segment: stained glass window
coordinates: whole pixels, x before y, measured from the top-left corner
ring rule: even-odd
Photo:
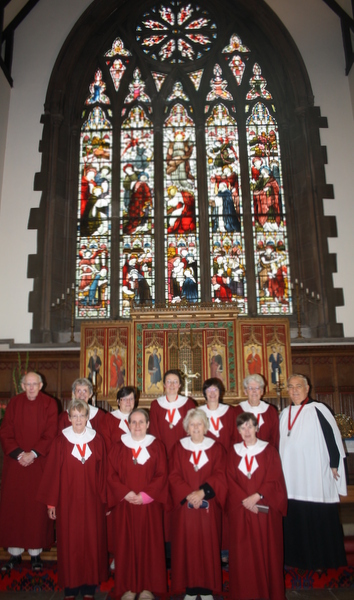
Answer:
[[[194,124],[192,119],[188,116],[186,109],[180,104],[175,104],[164,124],[164,151],[165,167],[164,186],[165,208],[165,252],[167,259],[165,280],[166,300],[174,304],[184,299],[189,302],[194,303],[200,299],[199,268],[199,255],[197,209],[196,145]]]
[[[242,211],[242,201],[240,176],[238,131],[235,119],[230,116],[228,110],[223,104],[218,104],[213,110],[211,115],[207,120],[205,133],[206,137],[208,163],[207,168],[209,213],[211,279],[212,285],[212,299],[216,302],[234,302],[243,314],[247,313],[247,302],[245,268],[244,235]]]
[[[121,36],[110,40],[87,86],[83,104],[80,144],[80,166],[76,261],[77,281],[76,318],[108,318],[113,314],[128,318],[134,305],[150,306],[160,302],[174,305],[199,302],[232,303],[242,316],[251,310],[263,315],[290,314],[292,310],[289,255],[279,130],[276,115],[276,99],[262,72],[262,65],[252,60],[252,46],[235,32],[227,39],[219,36],[216,18],[200,4],[173,0],[150,8],[141,16],[134,31],[137,46],[134,51]]]
[[[146,12],[136,30],[136,38],[145,53],[153,60],[174,63],[182,63],[197,60],[210,50],[213,43],[217,38],[217,29],[208,12],[199,6],[175,1],[169,6],[160,5]]]
[[[76,280],[76,318],[108,318],[110,313],[111,213],[111,201],[112,145],[112,126],[101,107],[95,107],[90,113],[87,120],[83,123],[80,139],[80,164],[77,239]]]
[[[257,102],[254,106],[251,114],[247,121],[247,135],[250,185],[252,197],[251,205],[256,273],[257,303],[257,313],[262,314],[288,314],[292,312],[291,300],[289,259],[281,158],[277,122],[268,109],[263,103]],[[266,84],[263,80],[262,87]]]
[[[121,159],[121,170],[120,219],[121,224],[120,273],[120,288],[121,312],[122,316],[129,316],[133,300],[136,304],[151,305],[154,297],[154,188],[153,135],[152,124],[146,116],[144,110],[140,105],[132,108],[122,126]]]

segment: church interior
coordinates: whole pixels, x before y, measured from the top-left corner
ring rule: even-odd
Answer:
[[[327,405],[335,416],[346,445],[348,496],[341,501],[341,518],[354,567],[354,318],[350,300],[353,296],[354,212],[352,183],[354,124],[354,0],[206,0],[200,3],[168,2],[113,0],[4,0],[0,5],[0,243],[3,250],[2,271],[4,286],[0,299],[0,408],[2,417],[24,371],[33,370],[43,375],[45,392],[55,398],[61,411],[69,404],[73,380],[89,376],[94,387],[96,405],[107,411],[116,408],[116,391],[123,385],[137,386],[144,409],[163,392],[163,382],[155,373],[178,368],[184,377],[184,392],[201,404],[203,380],[216,376],[223,380],[226,403],[235,404],[244,399],[243,380],[248,374],[261,373],[266,383],[264,399],[281,410],[288,404],[287,377],[296,372],[308,377],[312,398]],[[300,591],[305,598],[349,598],[351,589]],[[296,598],[300,590],[287,590],[287,598]],[[42,592],[42,598],[54,598],[58,592]]]

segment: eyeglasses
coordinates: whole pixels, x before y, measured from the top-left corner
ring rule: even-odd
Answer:
[[[288,385],[288,390],[299,390],[303,388],[304,386],[305,388],[304,384],[293,385],[289,384],[291,385]]]
[[[247,391],[251,391],[251,392],[255,391],[259,391],[263,388],[257,387],[249,387],[248,386]]]

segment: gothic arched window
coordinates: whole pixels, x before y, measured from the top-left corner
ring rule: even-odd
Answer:
[[[35,189],[43,191],[40,207],[31,211],[29,227],[38,230],[38,253],[29,257],[28,276],[35,280],[29,303],[34,316],[31,341],[62,341],[72,322],[72,315],[51,308],[67,289],[75,288],[75,326],[78,331],[81,319],[128,318],[133,303],[144,306],[175,305],[190,303],[231,303],[241,315],[287,315],[296,331],[298,315],[312,337],[342,335],[342,326],[336,323],[335,307],[343,302],[341,291],[333,289],[334,256],[328,253],[327,237],[336,237],[335,219],[323,214],[323,198],[333,198],[332,186],[326,184],[324,168],[325,154],[320,142],[320,129],[327,123],[313,103],[312,89],[301,57],[287,30],[267,5],[256,0],[188,2],[176,0],[154,2],[136,1],[134,7],[122,0],[95,0],[80,18],[62,48],[50,79],[43,117],[42,166],[35,179]],[[322,301],[298,303],[291,281],[299,281]]]
[[[206,299],[218,303],[234,303],[241,314],[248,314],[247,280],[255,280],[257,315],[292,314],[292,303],[281,157],[275,102],[259,65],[252,57],[252,50],[244,44],[237,31],[233,31],[225,46],[224,36],[219,36],[217,21],[208,10],[192,3],[173,1],[156,5],[138,18],[135,33],[136,46],[117,36],[96,62],[101,66],[95,70],[82,116],[80,162],[76,292],[76,318],[106,319],[111,316],[111,297],[115,299],[119,317],[128,317],[133,305],[153,305],[158,301],[173,305],[183,302],[196,303]],[[112,152],[119,149],[119,178],[112,179]],[[246,239],[253,240],[254,268],[246,260]],[[163,234],[163,254],[156,255],[156,237]],[[112,287],[112,269],[119,269],[118,286]],[[119,220],[112,220],[112,202],[118,204]],[[164,297],[157,298],[158,279],[163,280]],[[252,217],[246,224],[243,216],[245,202]],[[112,255],[111,236],[119,240]]]

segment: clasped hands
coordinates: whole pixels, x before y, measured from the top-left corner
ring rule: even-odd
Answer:
[[[201,489],[199,490],[194,491],[186,497],[187,502],[191,504],[192,504],[195,509],[197,509],[200,507],[205,496],[205,491]]]

